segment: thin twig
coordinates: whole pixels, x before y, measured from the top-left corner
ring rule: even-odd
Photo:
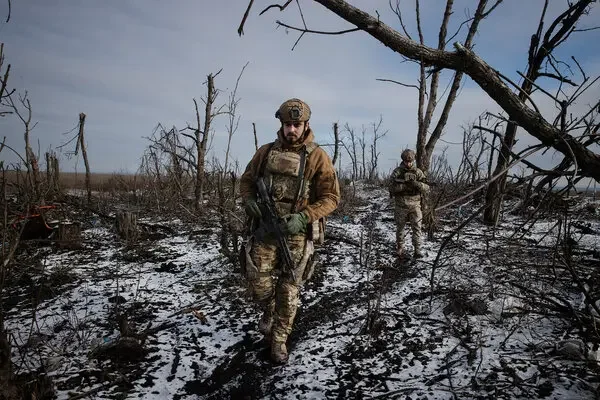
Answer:
[[[267,7],[262,11],[258,14],[260,15],[264,14],[267,11],[272,8],[279,8],[279,10],[280,12],[284,10],[292,1],[293,0],[287,0],[287,2],[282,6],[281,6],[277,4],[273,4]]]
[[[278,20],[278,21],[275,22],[279,25],[292,30],[299,31],[305,33],[310,33],[326,35],[339,35],[352,32],[360,31],[362,29],[360,28],[354,28],[346,30],[338,31],[320,31],[302,28],[298,28],[293,26],[288,25]]]
[[[402,86],[407,87],[416,88],[418,91],[419,87],[417,85],[405,84],[394,80],[382,78],[376,78],[377,81],[388,82],[394,83]]]

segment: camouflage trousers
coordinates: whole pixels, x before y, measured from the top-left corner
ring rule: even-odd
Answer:
[[[399,255],[403,251],[405,235],[405,226],[408,221],[412,231],[412,242],[415,252],[420,252],[422,241],[421,227],[422,221],[422,213],[420,204],[408,205],[395,203],[394,215],[396,226],[396,245]]]
[[[256,241],[250,244],[247,276],[254,299],[265,312],[273,311],[273,324],[271,336],[273,342],[285,342],[291,332],[299,302],[299,294],[301,286],[309,279],[312,274],[314,249],[312,241],[307,240],[306,235],[294,235],[287,238],[295,267],[293,278],[291,274],[282,271],[280,253],[274,240],[266,239],[261,242]]]

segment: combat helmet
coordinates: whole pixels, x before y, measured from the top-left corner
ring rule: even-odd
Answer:
[[[283,102],[277,111],[276,110],[275,117],[278,118],[282,123],[291,122],[305,122],[309,120],[311,116],[311,109],[306,103],[301,100],[297,98],[293,98]]]
[[[414,151],[410,149],[405,149],[401,154],[401,159],[406,162],[414,162],[416,158],[416,155]]]

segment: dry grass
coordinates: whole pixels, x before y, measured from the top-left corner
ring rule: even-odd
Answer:
[[[139,175],[118,173],[91,173],[91,184],[92,190],[97,191],[126,190],[130,190],[141,185],[144,181],[144,177]],[[81,172],[60,172],[59,184],[62,189],[85,189],[85,173]],[[11,170],[6,172],[6,179],[9,184],[18,184],[25,179],[25,171],[19,171]],[[45,171],[40,171],[40,177],[43,181],[46,179]]]

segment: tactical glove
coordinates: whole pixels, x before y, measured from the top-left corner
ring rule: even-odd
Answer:
[[[260,208],[258,204],[254,198],[250,198],[246,200],[245,205],[245,211],[248,216],[255,218],[261,218],[262,214]]]
[[[297,213],[289,215],[283,217],[284,222],[280,225],[285,234],[290,235],[294,235],[306,230],[305,229],[308,221],[308,217],[303,213]]]
[[[412,188],[420,189],[420,184],[416,180],[412,180],[407,182]]]

